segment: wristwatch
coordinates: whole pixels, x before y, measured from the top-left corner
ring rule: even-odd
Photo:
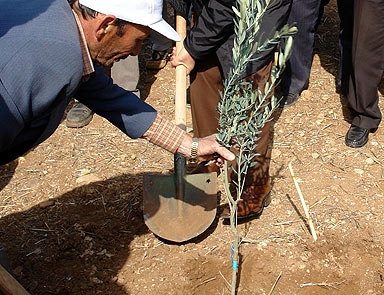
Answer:
[[[191,163],[195,163],[197,162],[198,152],[198,148],[199,142],[198,138],[192,138],[191,150],[191,154],[189,160]]]

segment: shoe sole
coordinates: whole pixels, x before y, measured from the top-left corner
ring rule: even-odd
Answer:
[[[272,199],[271,195],[271,191],[270,191],[263,200],[262,203],[262,204],[259,210],[246,215],[238,216],[237,219],[238,220],[246,219],[252,217],[260,217],[265,207],[268,207],[270,204]],[[228,215],[224,215],[226,216],[220,216],[221,218],[226,220],[230,219],[230,216]]]
[[[357,144],[350,143],[346,140],[345,139],[345,143],[348,147],[355,148],[360,148],[366,145],[368,141],[368,136],[367,138],[364,142]]]
[[[66,121],[66,126],[69,128],[80,128],[84,127],[89,124],[92,120],[93,116],[88,117],[85,121],[77,122],[71,122],[67,120]]]

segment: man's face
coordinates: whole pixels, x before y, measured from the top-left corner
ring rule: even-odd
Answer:
[[[92,57],[96,62],[106,66],[109,66],[113,64],[113,62],[118,61],[127,57],[130,55],[138,55],[141,49],[142,44],[144,39],[150,34],[151,28],[135,24],[125,24],[122,30],[116,25],[109,25],[106,30],[107,30],[104,36],[100,41],[98,45],[97,55]]]

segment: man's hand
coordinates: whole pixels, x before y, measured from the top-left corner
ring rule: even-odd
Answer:
[[[195,65],[195,61],[193,57],[186,51],[184,47],[183,47],[177,55],[176,50],[176,49],[174,46],[171,59],[171,64],[174,68],[180,65],[182,65],[186,67],[187,76],[191,72]]]
[[[216,140],[215,134],[199,139],[198,150],[198,155],[199,161],[206,161],[213,160],[216,152],[220,157],[216,159],[217,161],[217,165],[220,166],[224,163],[224,159],[225,160],[231,161],[235,159],[235,155],[227,149],[219,144]],[[191,153],[192,139],[189,135],[185,135],[183,140],[177,151],[177,152],[186,157],[190,157]]]

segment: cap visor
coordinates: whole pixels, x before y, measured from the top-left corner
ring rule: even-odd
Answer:
[[[175,41],[181,41],[181,39],[179,35],[177,33],[166,21],[162,19],[162,20],[156,23],[149,25],[150,28],[154,30],[163,35],[169,39]]]

